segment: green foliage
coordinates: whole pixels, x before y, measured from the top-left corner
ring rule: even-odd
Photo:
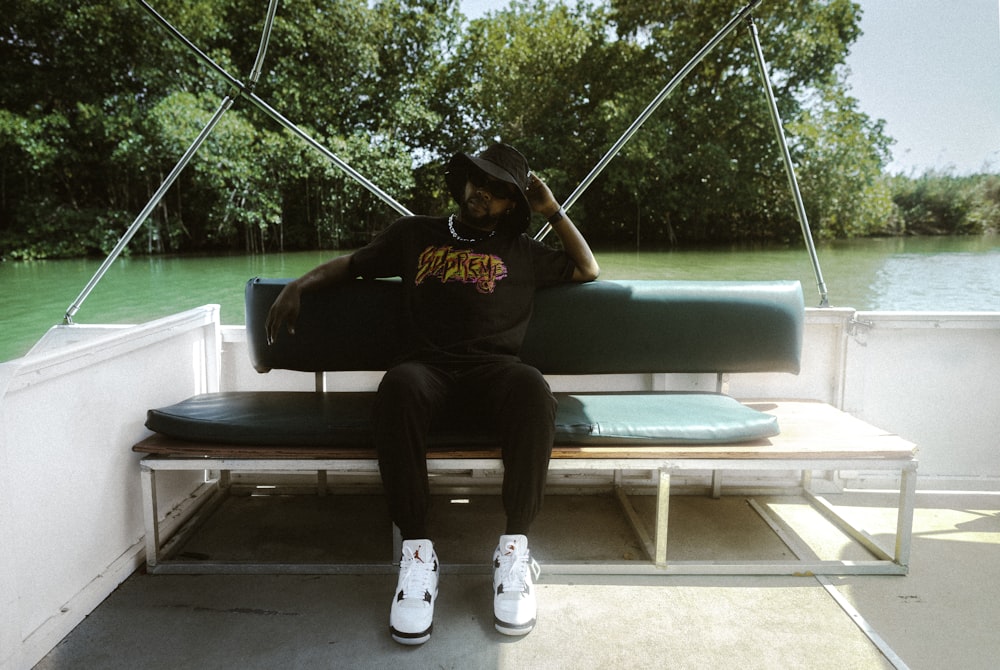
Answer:
[[[687,77],[640,132],[645,139],[626,150],[625,159],[638,163],[615,191],[605,193],[601,200],[631,205],[611,214],[624,232],[642,222],[643,236],[652,235],[652,242],[684,241],[793,240],[802,237],[747,27],[741,26],[720,43]],[[868,191],[883,167],[875,144],[882,129],[866,127],[867,120],[845,94],[837,70],[857,32],[857,7],[849,2],[800,0],[787,3],[764,3],[755,16],[779,110],[790,138],[792,158],[810,210],[814,234],[831,237],[869,232],[836,194]],[[651,100],[668,75],[679,71],[740,7],[726,0],[656,3],[633,0],[613,1],[620,37],[634,43],[629,68],[648,74],[645,99]],[[881,219],[890,211],[887,197],[868,204],[870,218]],[[828,226],[838,218],[852,223],[852,230]],[[841,135],[839,126],[860,129],[849,136]],[[636,115],[640,108],[634,102],[623,116]],[[834,184],[827,177],[839,173],[841,182]],[[658,179],[641,179],[643,172],[655,174]],[[797,137],[799,130],[810,137]]]
[[[930,171],[917,178],[896,176],[891,179],[892,198],[898,209],[903,231],[909,234],[932,235],[979,234],[1000,231],[1000,175],[979,175],[960,177],[938,171]]]
[[[798,176],[802,182],[808,217],[818,237],[830,239],[895,233],[899,222],[895,215],[889,184],[881,169],[889,160],[889,140],[883,135],[883,122],[872,122],[856,109],[857,101],[847,95],[841,85],[818,89],[813,102],[796,123],[789,125],[789,132],[795,139]]]
[[[972,203],[967,214],[968,223],[972,233],[990,233],[995,234],[1000,232],[1000,175],[979,175],[968,179],[968,193]]]
[[[238,98],[131,243],[131,253],[350,247],[363,243],[396,213],[255,107],[165,31],[135,1],[18,0],[0,40],[5,86],[0,88],[0,259],[106,253],[136,217],[229,93]],[[668,81],[743,4],[735,0],[518,0],[472,22],[460,15],[457,0],[282,0],[255,93],[346,162],[415,211],[440,212],[453,207],[441,177],[442,166],[454,151],[475,151],[498,139],[518,146],[559,196],[567,197]],[[746,26],[740,26],[688,75],[574,206],[573,216],[594,243],[658,245],[795,239],[801,236]],[[825,238],[921,232],[971,232],[997,229],[1000,185],[996,176],[964,179],[934,174],[917,179],[884,176],[890,142],[881,122],[865,116],[851,96],[843,60],[859,32],[859,7],[849,0],[793,0],[762,5],[755,16],[814,235]],[[156,0],[154,8],[219,65],[247,85],[260,42],[266,4],[255,0]]]
[[[576,7],[539,1],[529,4],[515,1],[508,9],[471,23],[450,65],[450,86],[443,95],[454,103],[444,123],[462,130],[452,135],[453,144],[444,148],[443,159],[455,151],[484,147],[493,141],[503,141],[518,147],[557,193],[567,194],[601,156],[608,137],[601,120],[593,118],[607,92],[607,80],[594,76],[615,59],[609,52],[605,12],[582,4]],[[574,216],[582,223],[578,210]]]

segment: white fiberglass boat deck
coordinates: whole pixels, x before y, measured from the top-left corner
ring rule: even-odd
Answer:
[[[114,667],[117,658],[136,659],[138,635],[147,643],[147,668],[170,657],[175,666],[217,664],[219,649],[237,650],[246,638],[235,635],[252,621],[277,635],[268,656],[258,646],[242,647],[249,656],[291,664],[340,649],[349,654],[399,651],[382,646],[385,576],[215,576],[131,576],[143,563],[143,527],[138,457],[129,447],[145,435],[145,411],[201,391],[264,388],[311,389],[312,377],[277,373],[259,375],[249,367],[242,328],[220,326],[217,310],[209,306],[136,327],[59,326],[30,356],[0,365],[4,394],[0,409],[0,615],[3,619],[0,667],[29,668],[66,638],[48,667]],[[919,444],[920,471],[909,577],[827,577],[912,667],[942,667],[922,658],[995,658],[996,642],[986,622],[996,619],[997,492],[1000,488],[1000,391],[993,382],[1000,374],[1000,313],[860,313],[847,309],[808,309],[802,374],[733,375],[729,388],[734,397],[807,397],[830,403]],[[832,604],[830,592],[813,578],[657,577],[611,578],[588,587],[582,578],[550,575],[542,579],[549,624],[516,648],[506,641],[484,640],[488,626],[481,624],[480,575],[452,575],[452,597],[442,600],[441,637],[458,645],[438,648],[458,668],[466,657],[496,667],[543,649],[553,668],[567,655],[566,639],[579,648],[595,627],[605,626],[613,643],[594,650],[597,659],[671,656],[674,667],[697,663],[706,646],[746,648],[759,667],[776,667],[765,659],[799,659],[816,646],[824,658],[852,659],[850,646],[837,658],[824,645],[847,634],[818,627],[790,630],[782,626],[815,615],[828,624],[853,621],[840,607],[814,610],[814,603]],[[750,497],[802,533],[813,525],[794,520],[801,500],[771,497],[801,473],[761,472],[750,478],[724,478],[721,502],[704,495],[711,476],[695,472],[674,482],[674,489],[703,494],[673,498],[671,552],[701,545],[684,527],[730,523],[722,530],[742,530]],[[626,522],[601,510],[604,496],[552,496],[544,518],[562,526],[562,534],[537,539],[540,560],[582,550],[572,529],[583,524],[598,531],[601,545],[634,552],[615,529]],[[898,482],[880,481],[878,472],[814,473],[814,484],[827,486],[832,503],[864,517],[862,526],[876,537],[894,527],[895,497],[878,491],[898,489]],[[442,555],[456,562],[474,561],[487,539],[463,542],[470,532],[494,532],[472,512],[462,533],[443,533]],[[692,388],[715,380],[639,375],[593,378],[603,388]],[[309,541],[362,550],[350,513],[344,523],[309,533]],[[183,501],[201,482],[189,473],[164,483],[166,500]],[[313,620],[279,616],[243,617],[242,611],[296,612],[293,595],[303,593]],[[560,521],[559,505],[582,500],[583,521]],[[361,373],[338,379],[337,384],[369,388],[375,380]],[[283,624],[298,624],[314,638],[285,638]],[[858,549],[836,530],[829,551]],[[820,595],[819,601],[771,600],[787,588],[789,596]],[[571,610],[590,597],[598,602],[585,618]],[[228,611],[237,621],[218,619],[214,628],[201,618]],[[771,634],[759,645],[743,633],[756,628]],[[335,603],[364,603],[359,614],[343,613]],[[87,618],[111,628],[73,630]],[[758,540],[734,532],[732,540],[752,548]],[[783,552],[770,528],[759,536]],[[720,556],[732,549],[713,532]],[[705,638],[692,637],[692,621],[698,621]],[[187,643],[191,657],[170,655]],[[638,621],[656,622],[647,636]],[[270,638],[253,634],[255,646]],[[87,650],[88,637],[102,648]],[[203,637],[186,635],[194,626]]]
[[[35,667],[41,670],[65,668],[260,668],[293,667],[384,668],[399,664],[451,668],[711,667],[774,668],[993,668],[1000,648],[991,623],[1000,615],[994,586],[1000,578],[1000,497],[997,493],[919,493],[914,558],[909,576],[819,577],[586,577],[545,574],[546,558],[640,553],[611,499],[599,496],[552,496],[534,539],[543,572],[538,584],[539,624],[528,637],[513,640],[493,632],[487,557],[493,528],[502,520],[497,499],[474,496],[461,503],[439,497],[435,513],[443,571],[432,639],[418,649],[401,648],[387,632],[388,602],[396,580],[394,575],[133,575]],[[331,496],[325,502],[340,515],[319,515],[315,498],[243,498],[187,545],[191,556],[254,553],[300,560],[330,551],[342,558],[362,558],[389,548],[372,542],[371,524],[385,523],[380,496]],[[704,550],[707,541],[720,560],[748,553],[770,558],[786,549],[756,522],[745,497],[682,496],[674,501],[678,540],[675,556]],[[857,555],[859,549],[821,523],[800,498],[758,495],[753,501],[797,525],[835,554]],[[894,494],[853,491],[833,496],[838,507],[860,519],[877,537],[893,533]],[[448,570],[448,560],[471,561],[484,561],[482,574],[458,574]],[[580,527],[601,527],[601,533],[580,533]]]

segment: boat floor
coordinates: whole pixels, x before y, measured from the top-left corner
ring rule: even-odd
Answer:
[[[422,647],[401,647],[388,636],[388,608],[396,578],[391,574],[341,575],[147,575],[142,569],[129,578],[35,667],[39,670],[70,668],[378,668],[408,665],[441,668],[833,668],[994,668],[1000,653],[1000,493],[975,493],[920,491],[917,500],[909,576],[780,577],[740,576],[577,576],[545,574],[545,562],[569,559],[618,560],[642,557],[642,551],[611,495],[550,495],[531,535],[532,554],[541,564],[538,625],[526,638],[503,637],[493,629],[488,563],[503,519],[494,496],[436,497],[430,521],[443,568],[432,639]],[[284,561],[377,560],[392,551],[388,522],[380,495],[282,496],[232,496],[180,550],[187,558]],[[789,558],[791,553],[741,496],[673,496],[668,560]],[[809,544],[821,558],[867,558],[867,552],[827,523],[801,497],[755,495],[756,502]],[[829,501],[887,545],[894,531],[896,492],[851,491],[828,496]],[[448,562],[483,562],[483,573],[448,572]]]

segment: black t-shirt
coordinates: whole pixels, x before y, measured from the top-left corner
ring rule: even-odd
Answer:
[[[441,363],[474,363],[517,358],[532,311],[534,292],[538,288],[570,280],[575,265],[565,252],[550,248],[524,234],[514,236],[498,231],[496,235],[471,242],[457,240],[450,232],[447,217],[412,216],[399,219],[352,256],[352,271],[365,278],[400,277],[404,283],[405,320],[411,345],[406,358]],[[464,238],[482,237],[482,233],[455,221],[455,231]]]

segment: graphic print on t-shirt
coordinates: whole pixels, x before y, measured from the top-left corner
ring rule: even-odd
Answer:
[[[507,277],[507,268],[502,259],[491,254],[479,253],[466,249],[456,249],[450,246],[429,246],[419,255],[415,284],[419,285],[427,279],[436,278],[442,283],[455,281],[475,285],[476,290],[486,294],[493,293],[497,282]]]

